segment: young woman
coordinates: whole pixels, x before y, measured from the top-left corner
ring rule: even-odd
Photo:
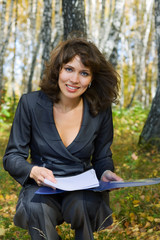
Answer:
[[[53,182],[57,176],[71,176],[82,173],[89,169],[94,168],[98,179],[105,181],[118,181],[122,179],[114,173],[114,167],[110,148],[113,138],[113,130],[111,104],[117,100],[119,81],[118,75],[104,57],[97,47],[92,43],[82,39],[72,39],[61,43],[59,46],[52,51],[50,59],[46,67],[43,78],[40,84],[41,90],[26,94],[22,96],[19,102],[15,116],[7,148],[4,157],[4,167],[10,174],[17,181],[22,185],[14,219],[14,224],[28,230],[32,239],[36,240],[45,239],[52,240],[61,239],[56,232],[56,226],[64,222],[70,223],[72,229],[75,229],[75,240],[93,240],[93,232],[106,227],[112,224],[111,210],[109,207],[109,192],[95,192],[87,190],[76,191],[50,195],[38,195],[34,193],[43,183],[45,178]],[[30,157],[30,161],[25,161]]]

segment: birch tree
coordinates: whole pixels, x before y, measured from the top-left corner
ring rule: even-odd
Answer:
[[[115,6],[113,15],[112,22],[110,29],[109,34],[104,44],[104,46],[103,50],[105,54],[107,59],[109,59],[112,53],[114,48],[116,48],[117,44],[115,44],[119,38],[120,30],[121,30],[122,20],[122,16],[123,16],[125,0],[115,0]],[[111,58],[110,61],[112,61]]]
[[[156,145],[160,150],[160,120],[159,122],[160,116],[160,2],[159,0],[155,0],[155,22],[157,46],[158,58],[158,83],[157,87],[156,94],[152,102],[151,110],[150,111],[146,122],[142,131],[141,136],[140,134],[139,144],[147,144]]]
[[[32,82],[34,71],[36,65],[36,61],[40,46],[41,39],[42,33],[42,29],[41,29],[37,40],[37,42],[35,37],[36,29],[36,22],[37,16],[38,0],[34,1],[32,1],[34,0],[30,1],[30,20],[31,38],[32,54],[32,58],[30,72],[29,77],[28,84],[27,88],[29,89],[26,91],[31,92],[32,90]]]
[[[61,0],[55,0],[55,22],[54,33],[53,40],[51,44],[51,47],[52,49],[55,48],[62,38],[63,32],[63,21],[61,11],[61,4],[62,4]]]
[[[86,23],[85,16],[84,1],[80,0],[71,0],[73,1],[67,0],[62,0],[63,21],[64,30],[63,35],[63,39],[66,40],[69,36],[86,37]]]
[[[44,0],[43,3],[44,3],[43,20],[42,40],[43,47],[42,58],[41,77],[42,77],[45,65],[45,62],[48,61],[50,55],[51,49],[51,41],[52,23],[52,0]]]
[[[154,0],[150,0],[150,2],[146,3],[146,9],[144,12],[143,20],[144,18],[142,29],[143,27],[142,33],[141,35],[139,29],[136,33],[136,44],[135,48],[136,64],[136,81],[135,86],[130,102],[127,107],[131,107],[132,104],[135,96],[138,90],[141,81],[142,90],[141,88],[142,96],[142,101],[144,104],[145,100],[145,91],[144,86],[146,74],[145,68],[146,70],[146,55],[149,38],[150,30],[151,32],[152,14]],[[138,26],[137,26],[138,28],[140,27]]]
[[[14,54],[12,64],[12,81],[11,79],[12,85],[12,95],[14,103],[15,106],[15,67],[16,57],[16,53],[17,43],[16,45],[17,37],[17,30],[18,14],[18,0],[16,0],[16,4],[15,9],[16,7],[15,13],[15,17],[14,32],[14,52],[13,50]]]
[[[1,38],[0,36],[0,49],[2,45],[3,47],[4,35],[5,22],[6,6],[6,0],[3,0],[2,3],[2,10],[1,19],[0,34]],[[3,65],[4,59],[3,52],[1,52],[0,55],[0,100],[1,98],[2,91],[2,87],[3,71]]]
[[[0,49],[0,99],[1,101],[1,96],[3,85],[3,69],[5,54],[6,50],[9,40],[11,32],[12,21],[13,9],[14,4],[14,0],[12,0],[10,4],[9,18],[7,30],[6,36],[5,33],[4,29],[5,27],[5,22],[6,6],[6,0],[3,0],[2,7],[1,24],[1,32],[0,39],[1,37],[0,44],[1,42]]]

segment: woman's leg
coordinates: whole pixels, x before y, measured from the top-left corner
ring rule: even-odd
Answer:
[[[60,239],[55,229],[56,225],[62,223],[63,221],[60,209],[59,198],[61,197],[57,194],[58,195],[41,195],[35,194],[35,192],[38,188],[37,186],[31,185],[26,187],[21,191],[21,192],[17,206],[17,209],[16,214],[14,218],[15,225],[19,226],[23,228],[28,228],[32,240],[45,240],[43,239],[52,240],[56,240]]]
[[[75,229],[75,239],[78,240],[93,240],[93,232],[99,230],[97,229],[105,226],[105,227],[111,224],[112,224],[112,222],[111,218],[106,219],[111,213],[111,211],[109,207],[104,200],[103,195],[100,193],[96,193],[92,191],[89,191],[86,190],[82,191],[78,191],[67,193],[63,199],[62,204],[62,211],[63,217],[65,221],[71,224],[72,229]]]

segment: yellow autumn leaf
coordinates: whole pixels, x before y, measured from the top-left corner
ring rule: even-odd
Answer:
[[[141,232],[139,238],[139,240],[141,240],[143,237],[144,239],[144,237],[146,234],[146,232]]]
[[[5,197],[6,200],[9,200],[10,199],[10,195],[7,194]]]
[[[5,229],[4,228],[0,228],[0,236],[4,236],[5,234]]]
[[[146,228],[147,228],[151,226],[151,223],[150,222],[146,222],[145,226],[143,227]]]
[[[146,232],[151,233],[153,232],[153,231],[152,227],[151,229],[150,229]]]
[[[153,222],[154,220],[155,219],[151,216],[148,216],[147,219],[148,221]]]
[[[56,227],[56,232],[57,230],[58,235],[61,235],[61,229],[58,227]]]
[[[8,213],[4,213],[1,215],[5,218],[9,218],[10,216],[10,214]]]
[[[8,193],[5,197],[6,200],[13,200],[17,199],[17,198],[16,194],[12,194],[8,195]]]
[[[146,218],[146,213],[140,212],[139,215],[144,218],[145,216]]]
[[[129,214],[131,219],[134,219],[135,218],[135,214],[133,213],[131,213]]]
[[[138,225],[134,225],[136,226],[132,227],[132,231],[134,232],[138,232],[139,230],[139,229]]]
[[[133,203],[134,207],[138,207],[140,202],[139,200],[134,200]]]
[[[151,197],[149,196],[151,195],[147,195],[146,197],[146,201],[149,202],[150,202]]]
[[[160,202],[159,204],[155,204],[154,206],[158,208],[160,208]]]
[[[160,218],[154,218],[154,220],[156,223],[160,223]]]
[[[0,200],[3,201],[4,199],[3,195],[1,193],[0,195]]]
[[[134,200],[133,202],[134,206],[135,204],[139,204],[141,202],[138,200]]]
[[[153,170],[153,176],[156,177],[158,172],[157,170]]]

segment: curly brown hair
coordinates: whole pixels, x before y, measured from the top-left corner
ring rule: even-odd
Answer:
[[[46,66],[42,80],[40,84],[41,91],[44,91],[53,102],[59,102],[59,93],[60,91],[58,83],[59,73],[62,68],[64,64],[68,63],[70,61],[77,55],[79,56],[84,66],[89,67],[92,73],[92,82],[91,87],[86,90],[83,94],[89,103],[90,111],[93,116],[96,116],[99,112],[104,110],[113,103],[117,103],[119,88],[119,81],[120,79],[118,74],[95,45],[91,42],[84,39],[76,38],[77,39],[72,39],[62,42],[51,52],[51,56],[49,61]]]

